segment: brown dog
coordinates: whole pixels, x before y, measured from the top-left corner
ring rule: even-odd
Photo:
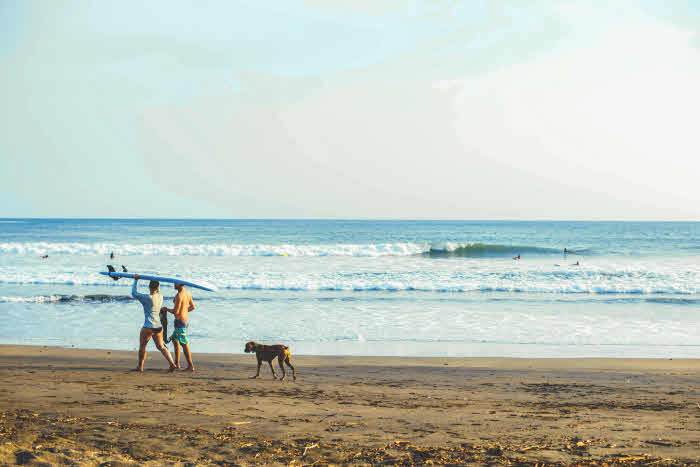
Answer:
[[[261,366],[263,361],[267,361],[269,364],[274,378],[277,379],[276,373],[272,363],[272,360],[277,357],[279,365],[283,374],[280,380],[284,380],[286,373],[284,365],[285,364],[291,368],[293,373],[293,379],[296,380],[295,368],[292,366],[290,361],[291,355],[289,348],[283,345],[262,345],[251,341],[246,344],[244,350],[246,353],[255,352],[257,359],[257,374],[250,379],[257,378],[260,374]]]

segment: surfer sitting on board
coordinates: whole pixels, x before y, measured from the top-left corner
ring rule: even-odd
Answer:
[[[176,368],[180,368],[179,362],[180,360],[180,345],[181,345],[188,363],[187,371],[195,371],[189,347],[189,341],[187,337],[187,329],[189,322],[188,313],[194,310],[195,306],[191,295],[184,285],[175,283],[174,287],[178,292],[174,299],[174,306],[171,310],[166,307],[162,307],[161,310],[174,314],[174,332],[170,338],[173,342],[175,354],[175,364]]]
[[[144,310],[145,320],[140,333],[140,340],[138,365],[135,371],[142,372],[146,354],[146,345],[152,337],[157,348],[163,355],[170,365],[170,371],[174,370],[176,366],[167,348],[163,344],[163,332],[159,314],[163,299],[162,295],[159,290],[159,281],[150,281],[149,286],[149,294],[142,294],[137,292],[138,274],[135,274],[132,290],[132,296],[142,304]]]

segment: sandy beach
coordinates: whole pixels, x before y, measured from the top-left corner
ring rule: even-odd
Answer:
[[[0,346],[0,463],[107,465],[209,465],[381,463],[398,464],[465,463],[488,464],[676,464],[700,462],[700,360],[622,359],[395,358],[293,356],[298,380],[275,381],[264,366],[261,379],[248,379],[256,372],[254,355],[195,354],[198,372],[168,374],[166,361],[150,347],[144,374],[128,372],[135,364],[136,352],[67,349],[54,347]]]

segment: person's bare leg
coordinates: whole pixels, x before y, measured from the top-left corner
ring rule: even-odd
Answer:
[[[152,333],[148,330],[146,328],[142,328],[140,334],[139,359],[136,371],[142,372],[146,356],[146,346],[151,337]]]
[[[163,342],[163,334],[161,330],[161,333],[155,334],[153,336],[154,343],[159,351],[161,352],[168,362],[170,366],[170,372],[177,368],[176,367],[170,354],[167,348]]]
[[[175,356],[174,363],[175,367],[179,369],[180,367],[180,347],[178,342],[174,338],[172,341],[174,346],[174,350]]]
[[[195,371],[195,369],[192,358],[190,350],[188,344],[181,344],[183,348],[184,353],[188,363],[188,368],[187,366],[186,371]]]

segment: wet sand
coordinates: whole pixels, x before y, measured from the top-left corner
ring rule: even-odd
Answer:
[[[247,378],[255,373],[254,355],[194,354],[198,372],[168,374],[166,361],[150,346],[144,374],[128,372],[135,365],[136,352],[67,349],[50,347],[0,346],[0,464],[161,465],[343,464],[347,463],[434,464],[609,464],[664,465],[700,462],[700,360],[620,359],[413,358],[292,356],[299,379],[281,382],[273,380],[266,365],[259,380]]]

